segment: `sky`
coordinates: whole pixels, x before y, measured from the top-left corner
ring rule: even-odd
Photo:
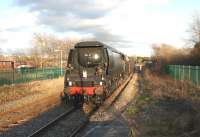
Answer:
[[[188,36],[188,31],[192,18],[195,13],[200,11],[200,0],[0,0],[0,48],[4,50],[7,53],[16,49],[23,50],[32,46],[32,38],[34,33],[42,33],[51,34],[64,39],[75,37],[81,39],[94,38],[99,41],[103,42],[121,51],[128,55],[149,56],[152,54],[152,44],[159,44],[163,43],[172,45],[178,48],[185,46],[185,40]]]

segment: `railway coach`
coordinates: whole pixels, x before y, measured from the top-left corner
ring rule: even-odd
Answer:
[[[65,99],[66,97],[67,102],[72,102],[74,105],[81,104],[84,102],[91,102],[98,105],[102,103],[114,90],[116,88],[126,80],[133,70],[133,63],[124,54],[109,46],[97,41],[86,41],[84,42],[80,42],[75,45],[73,49],[70,50],[68,58],[68,62],[66,72],[65,70],[64,89],[63,95]]]

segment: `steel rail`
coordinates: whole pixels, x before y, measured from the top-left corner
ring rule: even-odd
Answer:
[[[72,113],[77,109],[75,108],[71,108],[70,110],[63,113],[57,117],[53,120],[49,122],[45,125],[40,128],[30,135],[27,137],[36,137],[44,131],[48,129],[49,127],[53,126],[56,122],[60,120],[66,116]]]
[[[98,108],[99,107],[95,107],[88,115],[86,121],[85,119],[85,123],[84,121],[79,127],[74,128],[74,129],[70,135],[69,137],[76,137],[77,134],[89,123],[89,117],[93,115],[94,113],[94,111],[95,113]]]

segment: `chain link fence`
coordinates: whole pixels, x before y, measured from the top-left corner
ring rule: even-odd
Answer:
[[[23,83],[37,80],[41,80],[57,78],[64,75],[64,70],[59,68],[48,68],[30,69],[25,68],[23,69],[18,69],[6,71],[7,70],[0,70],[0,86],[5,85],[10,85],[12,84]]]
[[[177,80],[185,80],[192,81],[194,84],[199,85],[200,85],[200,66],[192,66],[176,65],[167,65],[166,68],[166,72],[172,76]]]

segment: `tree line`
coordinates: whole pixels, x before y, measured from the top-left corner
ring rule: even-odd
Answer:
[[[66,65],[66,61],[68,56],[69,51],[74,45],[76,43],[80,40],[76,39],[59,39],[56,37],[51,35],[41,34],[34,34],[33,41],[33,46],[30,51],[30,54],[32,58],[32,60],[37,67],[50,67],[59,66],[61,60],[63,60],[63,64],[65,63]],[[62,57],[62,59],[60,58]],[[62,56],[61,55],[62,53]]]
[[[193,46],[182,48],[176,48],[170,45],[166,44],[154,45],[153,48],[153,54],[152,58],[163,65],[169,64],[186,65],[196,65],[200,66],[200,17],[197,13],[192,19],[192,22],[188,31],[190,36],[188,40],[186,40],[186,43]]]
[[[1,48],[0,51],[0,60],[9,60],[12,58],[16,63],[21,64],[30,64],[37,68],[48,67],[60,67],[61,63],[61,59],[62,61],[62,65],[65,66],[67,59],[69,50],[74,46],[74,44],[78,42],[80,40],[78,39],[73,38],[64,39],[60,39],[53,35],[44,34],[40,33],[36,33],[33,35],[32,42],[32,46],[25,51],[23,50],[16,50],[11,56],[7,57],[3,56]],[[61,55],[62,53],[62,57]]]

